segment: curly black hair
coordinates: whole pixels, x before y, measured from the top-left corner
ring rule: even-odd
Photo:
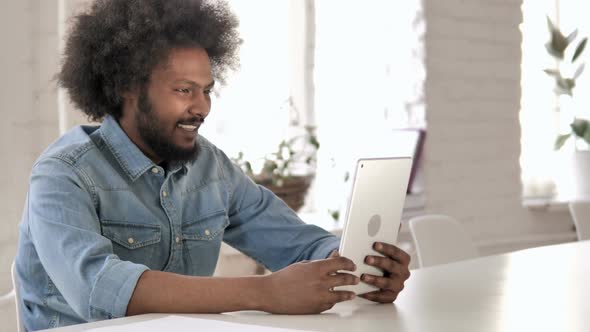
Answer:
[[[199,47],[205,49],[210,59],[214,78],[222,83],[228,69],[236,69],[238,65],[238,57],[237,53],[241,40],[238,33],[238,20],[230,10],[227,3],[222,1],[182,0],[97,0],[88,11],[73,18],[72,26],[66,44],[62,67],[57,76],[58,84],[67,90],[72,102],[93,121],[100,121],[109,114],[119,119],[122,114],[122,93],[144,87],[149,81],[150,74],[156,65],[166,60],[171,48],[184,47]]]

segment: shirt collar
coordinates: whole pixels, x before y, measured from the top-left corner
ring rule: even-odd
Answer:
[[[103,121],[101,127],[101,134],[109,149],[131,180],[134,181],[142,175],[147,170],[155,166],[155,164],[133,143],[114,118],[109,115]]]
[[[157,165],[143,153],[130,139],[117,122],[112,116],[108,115],[103,121],[101,127],[101,135],[112,153],[120,165],[125,171],[132,181],[134,181],[147,171]],[[189,169],[187,163],[170,163],[168,169],[169,173],[175,173],[181,169],[186,173]]]

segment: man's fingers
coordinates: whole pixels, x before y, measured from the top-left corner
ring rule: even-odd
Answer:
[[[381,270],[388,272],[389,274],[393,274],[401,276],[405,274],[403,271],[404,269],[402,265],[398,262],[390,258],[383,257],[377,256],[367,256],[365,259],[365,263],[368,265],[374,266]]]
[[[373,246],[374,250],[403,264],[407,266],[410,262],[411,256],[404,251],[393,245],[381,242],[375,242]]]
[[[389,278],[384,277],[380,277],[368,274],[364,274],[361,276],[361,280],[366,283],[374,286],[380,289],[384,290],[388,290],[396,292],[402,291],[404,287],[403,281],[396,280]]]
[[[334,305],[334,303],[327,303],[320,306],[320,312],[323,312],[331,309]]]
[[[318,261],[322,267],[322,272],[325,274],[332,274],[336,272],[341,270],[354,271],[356,270],[356,265],[349,259],[344,257],[338,256],[340,257],[335,257],[324,260]]]
[[[328,283],[327,283],[329,288],[348,285],[355,285],[359,283],[360,283],[360,278],[351,274],[345,273],[336,273],[333,275],[329,276]]]
[[[393,282],[391,279],[383,277],[379,277],[372,275],[366,274],[361,275],[361,280],[366,283],[375,286],[380,289],[392,289],[392,286]]]
[[[380,291],[375,291],[359,295],[359,297],[372,301],[380,303],[391,303],[395,301],[397,297],[398,293],[391,291],[386,290],[384,291],[378,290]]]
[[[377,267],[379,269],[384,271],[386,276],[396,276],[401,278],[405,280],[409,278],[411,274],[410,269],[409,271],[408,266],[398,262],[398,261],[386,257],[376,256],[367,256],[365,259],[365,264]]]
[[[346,291],[330,291],[327,300],[331,303],[337,303],[354,299],[356,296],[354,292]]]

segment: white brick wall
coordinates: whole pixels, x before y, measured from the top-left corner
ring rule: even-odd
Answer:
[[[426,66],[427,70],[426,93],[428,137],[425,148],[425,187],[427,199],[426,213],[441,213],[450,215],[461,221],[485,254],[562,241],[564,233],[571,233],[572,222],[567,212],[534,212],[522,207],[519,160],[520,148],[520,130],[518,116],[520,101],[520,60],[521,35],[519,27],[522,18],[520,8],[522,0],[444,0],[424,0],[427,27],[426,36]]]
[[[64,114],[63,115],[62,122],[63,130],[66,131],[73,127],[83,124],[88,124],[90,123],[87,118],[83,113],[76,109],[67,96],[66,95],[64,105],[62,105]],[[62,0],[64,3],[64,11],[63,15],[65,19],[62,23],[64,26],[63,34],[67,34],[69,27],[68,23],[69,23],[68,19],[77,14],[87,9],[91,5],[92,1],[90,0]]]
[[[33,162],[45,147],[57,137],[57,105],[56,92],[52,79],[58,65],[57,50],[57,1],[36,0],[0,1],[0,39],[4,44],[0,57],[0,112],[2,119],[0,123],[0,148],[3,170],[0,174],[0,211],[2,211],[2,221],[0,225],[0,295],[11,289],[9,269],[16,250],[17,234],[17,225],[20,219],[27,188],[28,177]],[[14,316],[14,303],[8,303],[0,306],[0,331],[15,331]]]

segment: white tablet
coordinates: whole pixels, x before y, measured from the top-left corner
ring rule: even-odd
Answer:
[[[359,277],[364,273],[380,276],[384,274],[375,267],[364,264],[364,260],[367,255],[381,255],[372,248],[374,242],[396,243],[411,170],[412,162],[411,157],[393,157],[389,158],[363,158],[358,160],[356,168],[346,214],[346,221],[341,239],[339,251],[340,255],[351,259],[358,266],[355,272],[345,271]],[[337,287],[338,290],[354,291],[358,295],[378,289],[361,281],[358,285]]]

